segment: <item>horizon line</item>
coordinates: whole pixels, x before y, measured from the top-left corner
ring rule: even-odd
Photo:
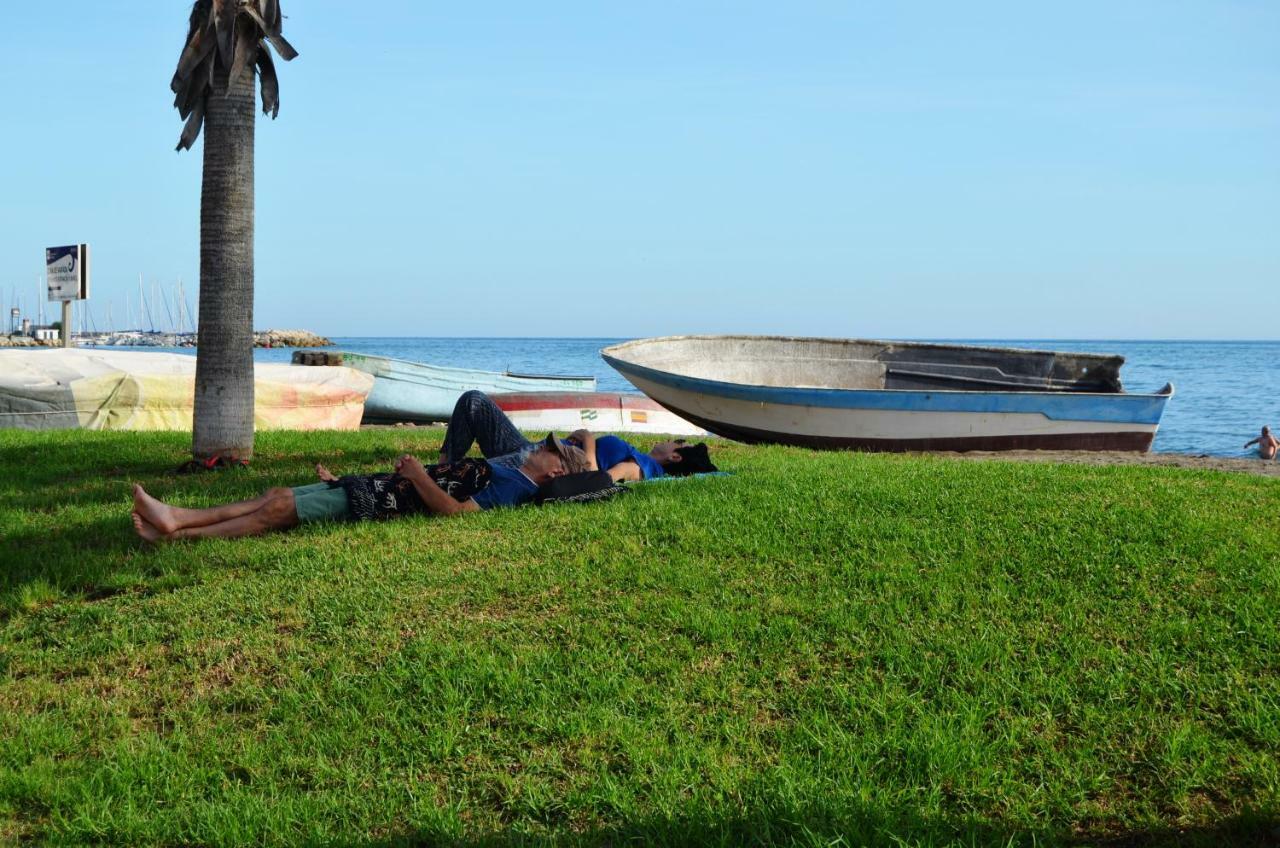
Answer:
[[[1268,339],[1263,338],[1157,337],[1043,337],[1021,336],[965,337],[901,337],[897,338],[868,336],[804,336],[780,333],[681,333],[673,336],[683,335],[783,337],[788,338],[865,339],[875,341],[972,342],[1021,341],[1053,342],[1154,343],[1158,342],[1195,343],[1280,343],[1280,337]],[[661,336],[538,336],[516,335],[476,336],[452,335],[351,335],[341,336],[316,333],[330,338],[407,339],[506,340],[607,340],[657,338]]]

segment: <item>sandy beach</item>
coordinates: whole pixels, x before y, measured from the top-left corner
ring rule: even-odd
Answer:
[[[1173,453],[1144,453],[1096,451],[1010,451],[1006,452],[940,452],[935,455],[967,460],[1041,462],[1094,465],[1132,465],[1246,473],[1270,477],[1280,477],[1280,463],[1256,458],[1242,458]]]

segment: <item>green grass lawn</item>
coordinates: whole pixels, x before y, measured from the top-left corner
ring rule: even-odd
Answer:
[[[142,548],[128,523],[130,483],[193,507],[309,481],[311,463],[324,459],[337,472],[381,469],[404,450],[434,456],[439,430],[260,435],[253,469],[192,477],[170,476],[188,448],[183,434],[0,433],[0,842],[239,845],[558,844],[1267,844],[1280,824],[1280,483],[1265,478],[1161,469],[1074,467],[716,445],[714,458],[734,476],[643,486],[612,502],[361,525],[325,524],[265,538]]]

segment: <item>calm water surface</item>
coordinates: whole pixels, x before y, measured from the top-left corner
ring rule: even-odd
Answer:
[[[1095,341],[1043,340],[968,340],[975,343],[1122,355],[1127,359],[1121,375],[1129,392],[1153,392],[1172,381],[1177,392],[1168,405],[1153,448],[1158,451],[1235,456],[1250,455],[1240,446],[1255,436],[1263,423],[1280,428],[1280,393],[1277,388],[1280,342]],[[634,388],[600,359],[600,349],[621,339],[409,338],[334,338],[336,348],[443,365],[499,371],[594,375],[602,391],[627,391]],[[257,361],[289,362],[292,349],[257,350]]]

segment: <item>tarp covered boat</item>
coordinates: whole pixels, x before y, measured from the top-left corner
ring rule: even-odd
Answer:
[[[358,369],[373,376],[376,380],[365,405],[365,422],[377,423],[448,421],[459,395],[475,388],[488,394],[518,392],[564,391],[595,391],[596,378],[586,376],[531,375],[446,367],[344,351],[339,354],[343,365]]]
[[[679,417],[644,395],[607,392],[528,392],[490,395],[494,401],[519,429],[527,431],[572,431],[583,428],[598,432],[614,432],[706,436],[707,431]]]
[[[190,430],[192,426],[196,358],[183,354],[48,348],[0,351],[0,426],[27,429],[159,430]],[[256,364],[255,369],[255,429],[358,429],[373,379],[360,371],[342,367],[299,368],[284,364]]]
[[[1125,394],[1118,376],[1123,357],[961,345],[810,338],[708,335],[643,339],[605,348],[601,356],[639,389],[676,414],[717,434],[744,441],[872,450],[1006,450],[1010,449],[1149,450],[1173,387],[1169,384],[1154,394]]]

